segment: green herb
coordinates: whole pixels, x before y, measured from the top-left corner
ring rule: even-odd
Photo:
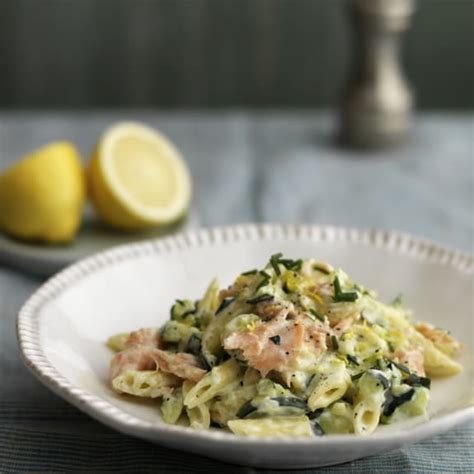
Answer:
[[[331,336],[332,346],[333,350],[337,351],[339,349],[339,345],[337,339],[335,335],[333,335]]]
[[[317,313],[314,309],[311,309],[309,310],[312,315],[313,315],[319,320],[324,323],[325,321],[325,317]]]
[[[257,291],[264,286],[265,286],[270,282],[271,278],[269,274],[264,271],[260,271],[258,275],[262,276],[262,280],[256,289]]]
[[[216,363],[215,361],[209,359],[201,350],[198,356],[198,359],[202,367],[207,371],[211,370],[212,368]]]
[[[320,267],[318,264],[316,264],[314,265],[313,266],[313,270],[315,270],[327,275],[328,275],[331,273],[325,269],[325,268]]]
[[[407,374],[411,374],[410,370],[404,365],[401,364],[395,361],[391,360],[390,359],[390,363],[391,363],[401,371]]]
[[[273,255],[272,255],[270,259],[270,262],[277,276],[281,275],[281,272],[279,267],[280,259],[283,255],[282,253],[278,253]]]
[[[422,386],[429,389],[431,385],[431,381],[429,378],[425,377],[417,376],[418,375],[411,373],[405,381],[408,385],[415,386]]]
[[[268,338],[276,345],[280,345],[281,340],[279,335],[276,335]]]
[[[198,357],[201,351],[201,337],[194,333],[192,333],[187,343],[186,352],[192,354]]]
[[[323,408],[319,408],[312,412],[307,413],[308,418],[311,420],[313,420],[317,418],[322,414],[324,410]]]
[[[274,299],[274,296],[269,294],[264,294],[262,295],[257,297],[246,301],[248,304],[257,304],[263,302],[270,301]]]
[[[347,358],[347,359],[352,363],[358,366],[359,365],[360,365],[356,357],[353,356],[349,354],[348,353]]]
[[[302,259],[295,260],[282,258],[282,254],[281,252],[271,256],[270,262],[277,276],[281,275],[281,271],[278,265],[282,265],[288,270],[292,270],[296,272],[299,272],[301,268],[303,263]]]
[[[344,292],[346,293],[341,293],[334,297],[334,301],[337,302],[354,302],[357,300],[358,296],[357,292]]]
[[[298,272],[300,271],[303,263],[303,260],[301,259],[297,259],[292,266],[291,270]]]
[[[233,302],[236,300],[236,297],[232,297],[234,298],[227,298],[223,299],[220,305],[217,309],[215,313],[216,315],[222,311],[227,307]]]
[[[294,270],[292,271],[298,272],[301,268],[303,262],[301,259],[295,260],[287,259],[283,259],[279,258],[279,263],[289,270]]]
[[[295,397],[290,397],[280,396],[278,397],[272,397],[271,399],[272,401],[276,401],[280,407],[290,407],[299,409],[304,411],[305,413],[309,411],[309,409],[307,405],[304,401],[300,399]]]
[[[253,269],[248,271],[247,271],[241,274],[242,276],[246,276],[255,275],[259,272],[258,271],[257,269]]]
[[[392,302],[391,305],[392,306],[396,308],[399,308],[403,306],[403,294],[400,293]]]
[[[240,408],[237,413],[236,416],[241,419],[245,418],[252,413],[256,411],[257,411],[258,407],[253,405],[252,400],[248,400],[250,401],[245,402]]]
[[[196,313],[196,309],[197,303],[195,304],[188,300],[180,300],[178,299],[174,305],[170,309],[170,317],[172,320],[183,321],[185,317]]]
[[[390,387],[390,383],[388,379],[381,373],[377,371],[370,370],[368,373],[373,377],[379,381],[382,385],[384,389],[388,389]]]
[[[355,291],[343,292],[340,283],[338,276],[335,276],[333,284],[334,286],[334,294],[333,301],[336,302],[352,302],[356,301],[358,297],[358,293]]]
[[[384,405],[383,415],[387,417],[391,416],[398,407],[412,399],[415,393],[415,389],[411,389],[396,398],[391,391],[386,391],[386,397],[383,407]]]

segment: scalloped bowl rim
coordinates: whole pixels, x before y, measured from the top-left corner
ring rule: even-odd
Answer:
[[[86,258],[68,267],[46,281],[25,303],[18,314],[17,323],[17,335],[22,357],[26,365],[37,378],[51,390],[94,418],[122,432],[148,439],[156,439],[156,435],[163,435],[176,439],[194,441],[211,440],[216,447],[230,444],[271,446],[292,446],[330,445],[383,444],[388,441],[400,440],[404,444],[413,440],[428,437],[451,428],[474,417],[474,406],[469,406],[445,415],[439,415],[406,431],[397,431],[385,433],[375,433],[368,437],[357,437],[353,435],[335,435],[319,438],[269,438],[241,437],[219,430],[199,430],[173,425],[160,425],[140,419],[123,411],[110,403],[70,383],[47,359],[41,347],[37,317],[39,309],[52,298],[84,277],[103,267],[138,256],[207,245],[217,242],[236,242],[244,240],[260,240],[281,237],[292,239],[305,238],[315,242],[350,242],[365,243],[404,253],[416,258],[432,261],[453,267],[460,272],[472,275],[474,271],[474,255],[457,251],[407,233],[370,229],[362,229],[327,226],[277,224],[242,224],[190,231],[170,237],[118,246]]]

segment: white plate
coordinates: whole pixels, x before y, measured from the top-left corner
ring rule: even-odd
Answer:
[[[198,227],[196,214],[192,211],[187,218],[173,225],[155,228],[141,232],[133,232],[127,233],[116,231],[106,226],[97,219],[89,207],[85,213],[83,223],[75,239],[69,245],[45,245],[25,242],[13,239],[4,234],[0,233],[0,263],[5,263],[39,276],[49,276],[75,261],[111,247],[128,243],[168,236]]]
[[[323,227],[266,225],[246,225],[192,232],[175,237],[119,247],[86,259],[61,272],[40,288],[21,309],[18,319],[18,336],[22,354],[27,365],[46,386],[93,417],[123,432],[161,444],[238,464],[280,468],[298,468],[336,464],[395,448],[445,431],[473,416],[472,331],[472,294],[473,257],[443,248],[420,239],[396,233]],[[238,437],[220,430],[195,431],[189,428],[163,424],[155,403],[142,403],[114,394],[107,381],[110,353],[103,343],[112,334],[144,326],[159,326],[167,320],[169,307],[175,298],[199,296],[211,278],[218,275],[222,284],[227,284],[243,270],[264,265],[269,255],[280,251],[292,258],[314,256],[343,268],[358,281],[377,290],[384,301],[403,291],[407,303],[414,309],[416,317],[450,329],[467,346],[462,360],[466,370],[458,376],[433,382],[429,417],[412,419],[407,423],[384,426],[368,438],[346,435],[307,439],[260,439]]]

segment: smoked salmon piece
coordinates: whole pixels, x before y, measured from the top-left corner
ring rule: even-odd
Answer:
[[[425,376],[424,363],[424,358],[422,350],[419,348],[414,348],[406,350],[397,350],[393,355],[399,359],[400,363],[407,366],[411,371],[416,372],[420,376]]]
[[[160,344],[160,333],[158,329],[154,328],[141,328],[140,330],[134,331],[130,333],[128,338],[125,342],[125,347],[128,348],[138,345],[142,345],[147,346],[158,348]]]
[[[112,380],[119,375],[127,370],[153,370],[157,368],[164,372],[171,373],[180,378],[197,382],[205,375],[206,371],[199,367],[199,363],[196,357],[190,354],[184,353],[173,353],[161,350],[153,347],[141,345],[137,345],[126,349],[116,354],[111,361],[110,374]]]

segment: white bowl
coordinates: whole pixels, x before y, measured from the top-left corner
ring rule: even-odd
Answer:
[[[69,267],[47,282],[25,303],[18,317],[18,339],[25,362],[37,378],[53,391],[96,419],[120,431],[167,446],[238,464],[279,468],[301,468],[341,463],[395,448],[445,431],[473,416],[472,327],[472,295],[473,257],[453,251],[405,234],[326,227],[279,225],[241,225],[193,232],[165,239],[123,246],[95,255]],[[156,404],[119,396],[108,385],[108,367],[111,355],[104,342],[110,335],[144,326],[159,326],[167,320],[169,307],[176,298],[199,297],[211,278],[218,275],[222,284],[227,284],[243,270],[263,265],[270,255],[279,251],[293,258],[313,256],[343,268],[359,282],[378,291],[380,297],[387,301],[402,291],[406,302],[415,311],[415,317],[449,329],[466,346],[462,360],[466,370],[458,376],[433,381],[429,416],[381,427],[371,436],[338,435],[311,439],[262,439],[238,437],[218,429],[198,431],[186,427],[165,425],[162,421]]]

